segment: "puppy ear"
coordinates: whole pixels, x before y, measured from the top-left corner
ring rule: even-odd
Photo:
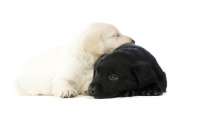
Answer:
[[[133,69],[133,74],[138,78],[139,84],[139,90],[149,85],[150,84],[155,83],[159,82],[158,81],[157,77],[155,73],[152,69],[150,65],[146,62],[142,61],[137,62],[136,64],[134,64],[132,68],[133,68],[132,71]]]
[[[82,45],[83,43],[83,46],[84,50],[85,50],[93,54],[99,55],[104,54],[104,47],[103,43],[101,39],[101,35],[98,33],[89,33],[91,34],[87,34],[84,38],[83,41]]]

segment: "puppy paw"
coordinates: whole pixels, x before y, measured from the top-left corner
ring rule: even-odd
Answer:
[[[158,96],[163,94],[163,90],[158,87],[150,87],[146,88],[142,90],[141,89],[140,95],[145,96]]]
[[[84,90],[83,93],[86,95],[88,95],[88,90]]]
[[[81,95],[88,95],[88,89],[86,90],[82,90],[78,93]]]
[[[78,95],[77,91],[73,89],[74,90],[69,90],[63,91],[60,95],[60,97],[65,98],[72,98],[78,96]]]
[[[119,97],[131,97],[136,95],[136,92],[134,91],[125,91],[121,92],[118,96]]]

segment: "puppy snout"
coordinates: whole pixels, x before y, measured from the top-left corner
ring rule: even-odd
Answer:
[[[131,42],[135,44],[135,42],[132,38],[131,41]]]
[[[92,96],[96,94],[97,94],[100,89],[100,86],[95,86],[91,87],[90,85],[89,90],[89,94]]]
[[[92,95],[92,96],[96,94],[98,91],[99,90],[95,87],[91,87],[89,91],[90,95]]]

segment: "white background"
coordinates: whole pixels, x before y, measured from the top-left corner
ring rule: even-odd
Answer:
[[[200,65],[199,61],[200,53],[200,0],[153,0],[149,1],[139,0],[138,1],[132,0],[100,0],[98,1],[90,0],[18,0],[14,1],[8,0],[0,0],[0,99],[0,132],[14,131],[27,132],[31,131],[43,132],[47,131],[64,132],[82,131],[87,132],[112,132],[117,131],[122,132],[138,132],[142,131],[157,132],[181,132],[185,131],[200,132],[200,81],[199,77],[200,71]],[[13,83],[15,78],[27,61],[28,61],[34,56],[51,48],[62,45],[67,45],[84,29],[93,22],[106,22],[114,25],[124,34],[130,36],[135,40],[137,45],[141,45],[152,53],[157,59],[159,63],[167,75],[168,81],[167,93],[159,97],[140,97],[105,99],[99,100],[86,96],[81,96],[71,99],[63,99],[55,97],[38,96],[36,97],[23,97],[19,96],[15,93]]]

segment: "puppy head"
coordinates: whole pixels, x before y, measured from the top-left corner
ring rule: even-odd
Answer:
[[[108,56],[105,56],[97,61],[95,64],[94,76],[92,81],[89,87],[89,94],[95,98],[112,98],[118,96],[120,92],[131,90],[139,90],[152,83],[156,83],[157,82],[157,78],[155,74],[150,67],[148,63],[141,61],[136,62],[135,64],[127,63],[120,62],[120,61]]]
[[[95,64],[94,69],[94,74],[93,79],[90,85],[89,86],[89,94],[95,98],[111,98],[116,97],[119,93],[123,91],[137,89],[138,85],[138,80],[136,75],[134,75],[131,69],[131,67],[124,63],[122,63],[118,60],[113,58],[119,57],[107,54],[102,57],[100,57]]]
[[[95,24],[91,24],[83,33],[84,34],[83,37],[82,42],[83,48],[84,50],[89,52],[95,55],[101,55],[105,53],[107,53],[114,50],[116,48],[125,43],[133,42],[133,40],[129,37],[123,35],[119,32],[117,28],[112,25],[104,23],[93,23]]]

